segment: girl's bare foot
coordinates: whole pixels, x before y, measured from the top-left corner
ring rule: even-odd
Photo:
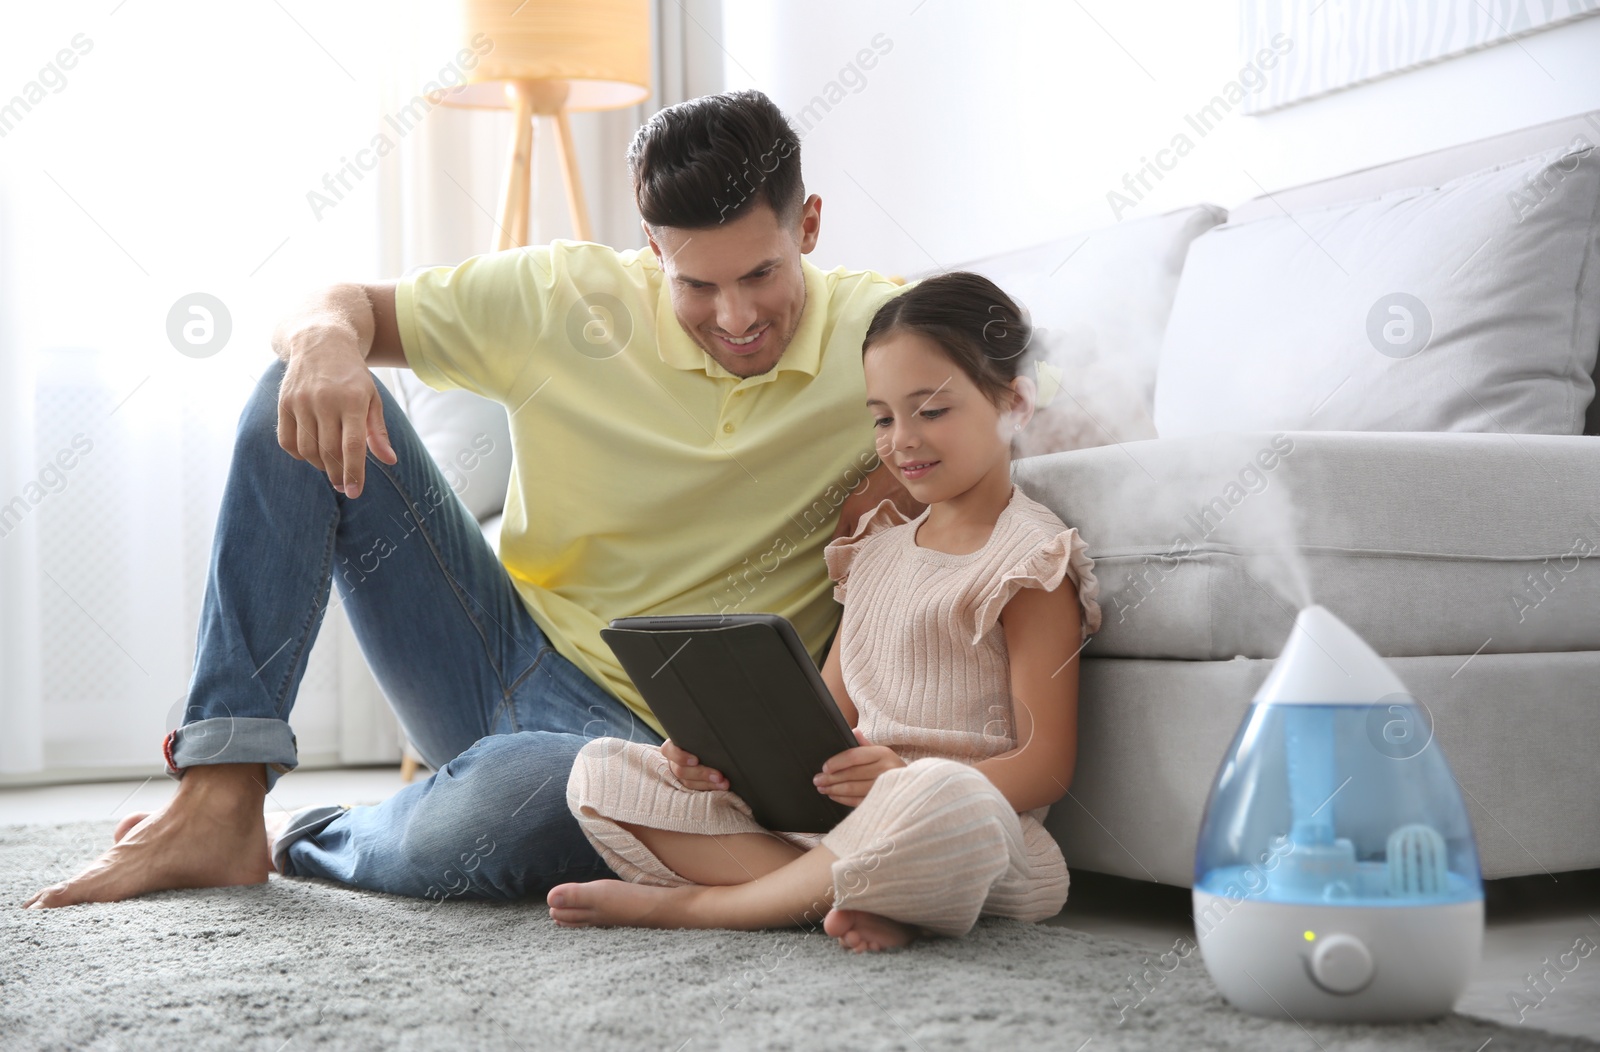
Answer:
[[[687,909],[694,892],[701,890],[693,886],[668,888],[614,880],[601,880],[585,883],[569,883],[556,886],[546,895],[551,917],[559,926],[626,926],[662,928],[699,927],[687,917]]]
[[[840,945],[855,952],[878,951],[903,947],[915,939],[918,933],[915,928],[880,915],[863,911],[833,908],[824,919],[824,931],[836,938]]]

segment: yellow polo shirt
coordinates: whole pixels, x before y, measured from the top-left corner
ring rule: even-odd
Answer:
[[[598,631],[614,617],[649,614],[773,612],[789,619],[818,663],[839,615],[822,555],[849,490],[878,465],[861,364],[861,340],[876,309],[903,287],[872,271],[821,270],[802,258],[807,300],[797,332],[777,364],[765,374],[741,379],[719,366],[679,325],[672,310],[668,282],[652,252],[558,240],[548,245],[490,253],[420,271],[398,282],[397,323],[406,360],[422,381],[437,389],[461,388],[503,403],[509,412],[514,458],[498,553],[532,616],[559,652],[664,734]]]

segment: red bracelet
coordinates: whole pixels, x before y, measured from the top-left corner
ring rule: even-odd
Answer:
[[[182,771],[175,763],[173,753],[177,732],[175,728],[164,737],[162,749],[164,760],[169,774],[181,777]]]

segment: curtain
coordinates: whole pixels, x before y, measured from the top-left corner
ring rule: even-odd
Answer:
[[[183,718],[210,542],[238,411],[270,357],[274,322],[313,286],[378,273],[376,186],[357,187],[336,210],[317,216],[307,194],[369,137],[383,62],[364,28],[380,15],[378,3],[246,5],[169,4],[39,5],[10,12],[0,48],[9,101],[0,96],[0,426],[0,780],[10,783],[160,771],[159,738]],[[339,760],[339,631],[312,653],[294,720],[304,763]]]
[[[238,412],[271,355],[271,329],[311,291],[335,282],[389,280],[420,264],[452,263],[492,248],[510,130],[510,113],[415,105],[416,98],[453,75],[452,5],[426,0],[227,5],[171,0],[165,3],[37,5],[11,13],[0,39],[0,108],[0,785],[159,773],[159,738],[182,721],[210,545]],[[720,10],[716,2],[656,0],[657,80],[655,97],[629,110],[572,116],[596,239],[623,248],[643,246],[623,159],[634,130],[657,107],[721,86]],[[397,759],[396,726],[339,611],[336,592],[292,715],[302,767]],[[539,128],[531,238],[572,237],[551,133]]]

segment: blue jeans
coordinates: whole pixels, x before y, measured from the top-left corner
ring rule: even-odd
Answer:
[[[334,583],[369,664],[411,742],[436,773],[375,806],[314,808],[296,812],[273,853],[281,872],[418,897],[510,899],[542,893],[558,882],[611,876],[567,809],[566,785],[575,755],[588,739],[605,736],[656,743],[662,739],[623,704],[557,652],[525,607],[498,558],[387,390],[378,384],[396,464],[386,466],[368,453],[363,491],[353,500],[334,490],[323,472],[288,455],[277,443],[277,403],[284,367],[279,361],[264,374],[241,416],[214,542],[186,716],[165,742],[168,773],[207,763],[264,763],[269,790],[298,760],[288,717]]]

